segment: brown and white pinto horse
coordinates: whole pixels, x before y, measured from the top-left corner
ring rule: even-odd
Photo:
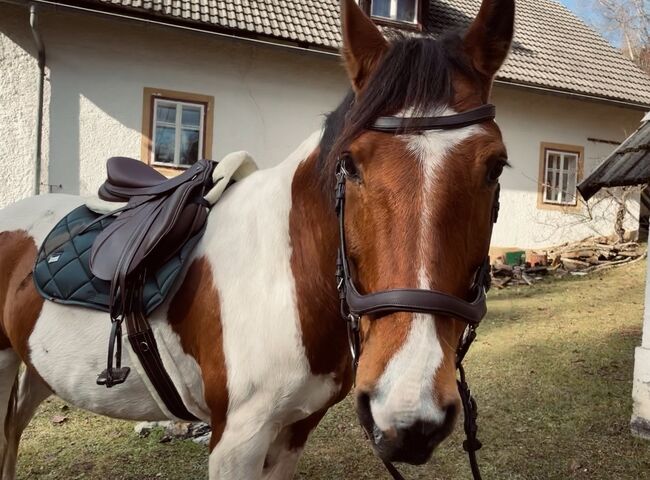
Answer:
[[[498,127],[491,121],[456,129],[397,135],[368,131],[365,127],[380,115],[453,115],[487,103],[494,75],[507,55],[513,34],[514,0],[484,0],[479,15],[464,36],[450,35],[437,39],[421,36],[397,37],[388,42],[352,0],[342,0],[343,53],[353,92],[327,120],[324,131],[312,135],[280,166],[255,173],[230,189],[210,213],[206,232],[175,294],[152,315],[151,321],[165,365],[190,413],[212,424],[210,479],[290,479],[309,434],[329,409],[350,391],[353,381],[345,324],[340,317],[334,280],[338,234],[333,198],[336,159],[342,151],[349,152],[356,180],[348,185],[345,227],[349,254],[359,287],[364,293],[400,287],[431,288],[464,298],[476,268],[483,260],[490,227],[491,202],[506,155]],[[19,439],[38,405],[52,393],[83,409],[112,417],[136,420],[162,420],[170,417],[125,342],[124,363],[134,367],[126,383],[108,390],[95,385],[95,374],[104,368],[109,321],[105,313],[43,301],[33,286],[31,274],[37,250],[47,233],[61,217],[84,201],[74,196],[54,195],[26,199],[0,211],[0,426],[1,480],[13,480]],[[361,319],[362,351],[355,387],[366,429],[375,433],[373,447],[381,459],[421,463],[428,459],[436,445],[450,433],[459,412],[454,355],[464,324],[458,320],[425,314],[395,313],[373,321]],[[18,379],[19,364],[27,365]]]

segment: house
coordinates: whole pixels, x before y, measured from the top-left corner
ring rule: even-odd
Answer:
[[[340,42],[338,0],[13,0],[0,0],[0,176],[5,184],[0,192],[0,206],[32,194],[38,184],[40,191],[92,194],[103,180],[105,159],[117,155],[131,156],[153,164],[170,176],[201,156],[218,159],[230,151],[247,149],[264,168],[278,163],[323,122],[323,114],[335,108],[349,87],[337,51]],[[513,168],[503,173],[502,214],[493,236],[494,246],[538,247],[611,231],[613,210],[602,202],[593,212],[579,202],[575,185],[635,129],[650,103],[650,79],[566,8],[552,0],[517,0],[517,30],[512,52],[496,81],[493,97]],[[362,7],[384,27],[436,34],[447,28],[464,28],[477,13],[481,0],[360,0]],[[40,64],[44,77],[41,111]],[[628,228],[636,229],[634,216],[629,217]],[[638,198],[629,207],[638,214]]]
[[[641,126],[580,184],[578,188],[584,198],[588,199],[594,195],[602,188],[617,186],[647,185],[650,181],[650,112],[643,119]],[[633,434],[646,439],[650,439],[650,262],[647,267],[642,343],[641,346],[636,348],[633,381],[633,412],[631,422],[631,429]]]

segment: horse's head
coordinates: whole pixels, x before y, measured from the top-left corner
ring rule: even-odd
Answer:
[[[341,126],[328,153],[330,163],[340,159],[347,174],[344,229],[351,273],[362,294],[398,288],[433,289],[468,301],[474,276],[486,256],[491,231],[492,207],[500,174],[506,162],[506,151],[497,125],[489,119],[468,126],[446,130],[428,130],[399,134],[381,133],[368,128],[378,117],[387,115],[417,117],[448,116],[477,108],[487,103],[494,76],[507,56],[513,35],[514,0],[484,0],[478,16],[464,36],[450,35],[439,38],[402,36],[388,42],[353,0],[342,0],[342,15],[345,62],[354,93],[338,114]],[[361,319],[361,356],[356,380],[358,412],[361,421],[371,437],[377,454],[386,461],[426,462],[435,447],[450,433],[461,408],[456,383],[455,353],[466,324],[453,316],[398,312],[379,315],[364,315]]]

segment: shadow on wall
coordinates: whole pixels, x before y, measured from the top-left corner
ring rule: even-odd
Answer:
[[[44,117],[43,151],[48,153],[43,155],[42,166],[47,166],[46,185],[41,185],[41,192],[79,194],[79,92],[74,90],[74,85],[67,84],[63,85],[58,81],[59,68],[56,61],[51,62],[48,49],[47,24],[42,11],[39,11],[38,29],[44,40],[46,52],[46,70],[45,89],[50,91],[50,102],[44,109]],[[11,21],[8,29],[2,29],[0,33],[33,57],[33,64],[37,65],[37,54],[29,25],[29,12],[27,8],[14,5],[3,5],[3,11]],[[60,143],[51,142],[52,138],[65,138],[65,147],[62,151]],[[36,107],[32,111],[27,114],[36,116]],[[38,70],[34,69],[33,75],[38,75]]]

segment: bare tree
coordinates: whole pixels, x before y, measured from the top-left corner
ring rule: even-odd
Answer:
[[[620,47],[623,53],[647,72],[650,73],[650,0],[582,0],[583,5],[588,9],[588,18],[592,19],[593,26],[616,45]]]

